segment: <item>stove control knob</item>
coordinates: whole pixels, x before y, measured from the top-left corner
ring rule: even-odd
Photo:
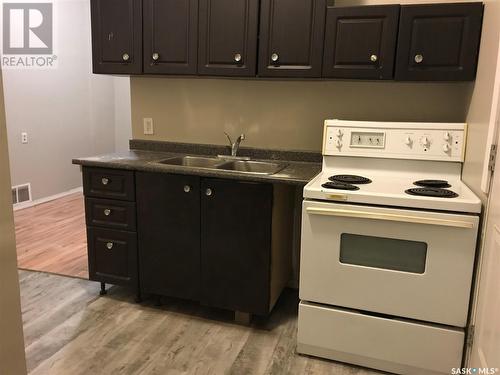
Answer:
[[[431,146],[430,145],[429,139],[428,138],[424,136],[424,137],[421,138],[421,142],[422,146],[427,147]]]
[[[342,144],[341,140],[337,139],[335,143],[335,145],[339,150],[342,146]]]
[[[411,146],[413,142],[413,141],[410,136],[407,136],[404,142],[405,144],[406,145],[410,147],[411,147]]]
[[[443,146],[443,150],[446,154],[447,153],[451,151],[451,148],[449,144],[447,143],[446,142]]]
[[[344,134],[342,130],[340,129],[339,128],[336,132],[336,134],[339,138],[343,138],[342,137]]]
[[[451,134],[449,132],[445,132],[443,138],[446,142],[449,142],[451,139]]]

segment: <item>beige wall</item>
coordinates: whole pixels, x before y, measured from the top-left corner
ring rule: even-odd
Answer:
[[[236,135],[243,131],[248,136],[245,145],[270,148],[315,150],[320,151],[322,137],[323,121],[328,118],[337,118],[359,120],[416,121],[465,121],[472,83],[410,83],[342,81],[276,81],[190,78],[162,78],[136,77],[131,79],[132,126],[134,138],[203,143],[225,144],[226,140],[223,131]],[[142,117],[153,117],[156,132],[154,136],[143,136]]]
[[[0,70],[0,189],[0,374],[11,375],[21,375],[26,373],[26,369],[20,303],[18,274],[17,269],[16,250],[12,209],[12,199],[10,185],[9,160],[8,155],[4,105],[2,86],[2,74]]]
[[[223,79],[132,77],[131,82],[132,126],[133,138],[187,142],[225,144],[226,140],[223,131],[236,135],[243,131],[248,135],[244,145],[288,149],[320,150],[323,119],[336,118],[365,120],[434,121],[465,121],[473,85],[469,83],[415,83],[336,81],[279,81]],[[338,6],[395,3],[453,2],[457,0],[401,0],[336,0]],[[142,121],[144,117],[153,117],[156,132],[154,136],[144,136]]]
[[[463,179],[482,199],[484,203],[486,199],[480,188],[484,161],[485,147],[491,111],[495,75],[499,44],[500,26],[500,0],[485,0],[485,10],[477,76],[467,119],[469,126],[466,160],[463,170]]]

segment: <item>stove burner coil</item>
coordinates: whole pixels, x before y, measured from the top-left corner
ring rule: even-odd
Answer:
[[[359,190],[359,187],[355,186],[351,184],[337,181],[332,181],[322,184],[323,189],[324,188],[330,189],[349,190],[353,191],[355,190]]]
[[[452,186],[445,180],[420,180],[415,182],[414,181],[414,185],[421,186],[421,187],[438,188],[448,188]]]
[[[430,187],[428,188],[412,188],[405,191],[408,194],[418,196],[425,196],[443,198],[453,198],[458,197],[458,194],[450,190],[439,188],[434,188]]]
[[[354,175],[337,175],[329,177],[330,182],[331,181],[344,183],[351,184],[368,184],[372,182],[371,180],[365,177]]]

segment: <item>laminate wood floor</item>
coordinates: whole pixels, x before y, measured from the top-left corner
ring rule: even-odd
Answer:
[[[312,374],[373,375],[382,373],[333,362],[295,354],[295,347],[297,324],[297,293],[287,289],[268,319],[255,319],[251,326],[241,326],[232,322],[232,312],[203,307],[198,304],[174,299],[165,299],[162,307],[155,307],[150,300],[140,304],[133,303],[134,295],[125,289],[113,286],[105,297],[98,297],[99,284],[85,280],[29,271],[20,271],[21,294],[28,369],[32,375],[54,375],[167,374],[232,374],[239,375]]]
[[[84,278],[88,278],[88,269],[86,231],[85,225],[84,200],[82,193],[76,193],[52,201],[14,212],[16,232],[18,263],[19,268],[53,273]]]

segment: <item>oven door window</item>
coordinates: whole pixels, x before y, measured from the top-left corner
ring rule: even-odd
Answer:
[[[425,266],[427,251],[427,244],[423,242],[378,237],[344,233],[341,234],[340,253],[340,263],[371,267],[392,270],[422,274],[425,270]]]

